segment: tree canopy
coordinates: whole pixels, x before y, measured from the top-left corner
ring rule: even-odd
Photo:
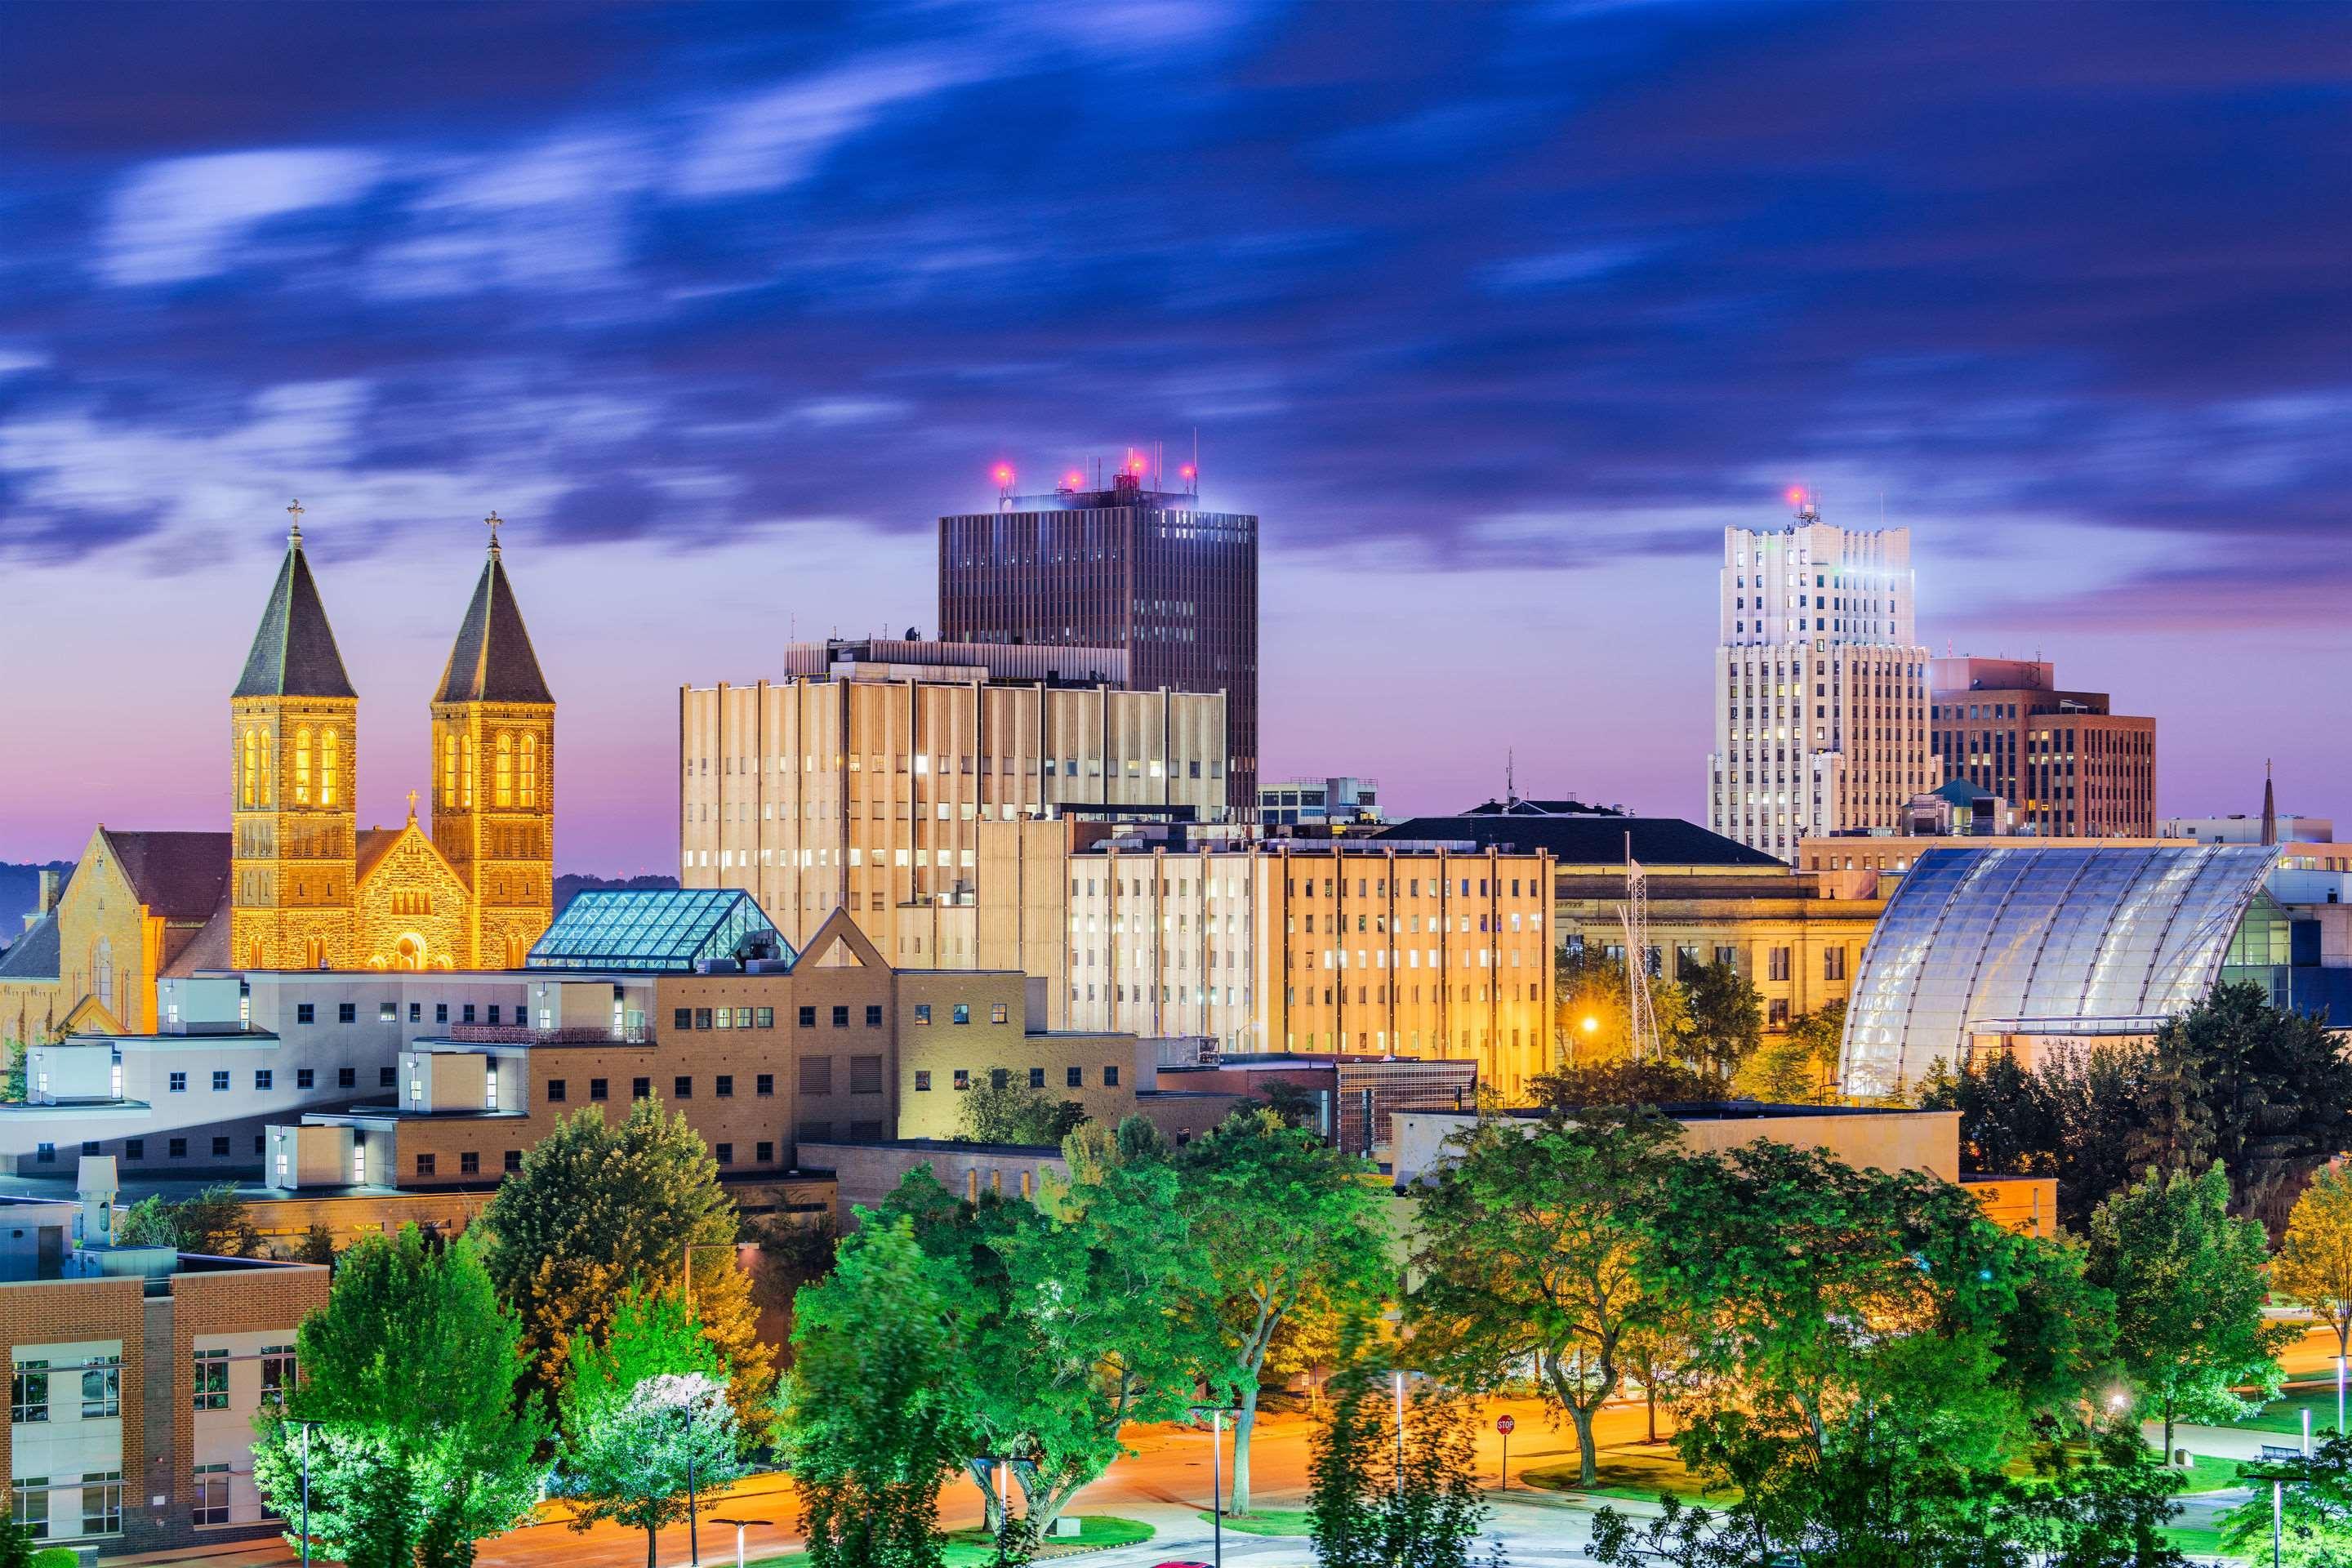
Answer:
[[[1593,1417],[1620,1387],[1631,1336],[1660,1327],[1668,1316],[1666,1300],[1642,1289],[1638,1264],[1662,1215],[1654,1202],[1678,1154],[1679,1128],[1652,1114],[1598,1112],[1548,1121],[1531,1129],[1508,1119],[1484,1119],[1453,1142],[1450,1160],[1419,1198],[1412,1272],[1420,1281],[1406,1302],[1416,1359],[1467,1387],[1492,1387],[1512,1368],[1532,1363],[1545,1393],[1571,1418],[1579,1439],[1580,1483],[1591,1486],[1598,1474]]]
[[[2352,1354],[2352,1171],[2332,1165],[2317,1172],[2291,1211],[2284,1241],[2271,1267],[2273,1289],[2307,1307],[2336,1331],[2340,1355]]]
[[[2283,1378],[2273,1354],[2298,1335],[2294,1326],[2266,1324],[2262,1310],[2267,1293],[2265,1237],[2259,1222],[2230,1218],[2228,1174],[2217,1164],[2199,1174],[2154,1171],[2099,1205],[2089,1226],[2087,1279],[2114,1297],[2119,1360],[2144,1408],[2162,1422],[2167,1453],[2177,1420],[2231,1422],[2249,1415],[2277,1391]],[[2231,1391],[2251,1385],[2260,1396],[2250,1403]]]
[[[520,1324],[499,1302],[470,1236],[436,1249],[411,1224],[393,1237],[365,1237],[341,1259],[326,1306],[304,1319],[295,1342],[302,1377],[282,1408],[267,1405],[257,1417],[256,1482],[289,1521],[299,1517],[302,1421],[319,1422],[311,1436],[311,1524],[331,1555],[385,1549],[403,1565],[398,1542],[409,1542],[426,1568],[471,1562],[476,1541],[505,1531],[530,1512],[545,1469],[536,1457],[547,1431],[529,1405],[518,1405]]]
[[[758,1338],[751,1279],[734,1265],[739,1220],[708,1146],[685,1120],[651,1098],[635,1101],[616,1125],[592,1105],[561,1120],[501,1184],[481,1217],[491,1237],[485,1259],[501,1296],[520,1311],[532,1390],[551,1408],[570,1371],[572,1342],[581,1335],[601,1344],[622,1299],[634,1284],[667,1287],[691,1276],[697,1321],[721,1357],[738,1426],[747,1444],[764,1440],[772,1427],[773,1351]]]
[[[1394,1281],[1382,1229],[1380,1192],[1367,1182],[1370,1167],[1265,1110],[1244,1110],[1210,1134],[1174,1152],[1176,1222],[1185,1226],[1205,1266],[1184,1283],[1181,1300],[1192,1324],[1213,1334],[1215,1349],[1200,1371],[1202,1381],[1235,1409],[1234,1510],[1250,1510],[1249,1447],[1263,1373],[1279,1337],[1312,1310],[1344,1314],[1388,1295]]]

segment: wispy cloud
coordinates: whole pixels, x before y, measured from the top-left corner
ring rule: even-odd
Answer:
[[[99,271],[108,283],[127,287],[175,283],[214,275],[231,264],[237,245],[270,221],[354,201],[373,185],[382,166],[380,159],[363,150],[289,148],[176,158],[141,166],[126,178],[111,198],[99,246]]]

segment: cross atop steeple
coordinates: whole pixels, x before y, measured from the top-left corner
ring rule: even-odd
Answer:
[[[406,793],[409,826],[414,826],[416,821],[416,805],[419,793],[412,787]]]
[[[494,557],[500,555],[498,531],[504,521],[494,509],[484,521],[489,530],[489,553]]]
[[[289,529],[289,543],[299,547],[301,542],[301,531],[299,519],[305,510],[298,500],[294,500],[287,509],[293,520]]]

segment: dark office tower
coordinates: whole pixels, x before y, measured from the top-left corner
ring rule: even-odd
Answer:
[[[1257,517],[1201,510],[1197,490],[1176,492],[1144,488],[1144,465],[1137,459],[1106,489],[1088,489],[1076,472],[1048,495],[1003,495],[996,511],[940,517],[939,637],[952,641],[1077,645],[1126,650],[1132,689],[1226,692],[1229,766],[1226,796],[1235,813],[1254,813],[1257,803]]]

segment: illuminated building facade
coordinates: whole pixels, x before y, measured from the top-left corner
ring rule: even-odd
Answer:
[[[1197,489],[1171,492],[1145,487],[1145,463],[1136,458],[1108,489],[1087,489],[1075,471],[1051,494],[1012,496],[1009,471],[999,471],[1008,491],[999,510],[940,518],[939,630],[945,639],[992,643],[1076,645],[1123,650],[1131,661],[1131,689],[1226,693],[1227,803],[1239,813],[1257,805],[1257,517],[1201,510]]]
[[[787,650],[786,679],[680,690],[680,883],[687,888],[743,888],[789,936],[811,932],[837,908],[886,947],[893,936],[896,906],[966,897],[976,877],[977,832],[984,824],[1085,815],[1212,820],[1227,815],[1226,699],[1223,694],[1118,689],[1097,672],[1097,650],[895,642],[813,645]]]
[[[1895,826],[1906,802],[1939,784],[1930,748],[1926,648],[1916,644],[1908,530],[1851,531],[1824,523],[1810,500],[1801,501],[1792,524],[1777,531],[1727,528],[1719,579],[1719,635],[1714,671],[1716,747],[1709,759],[1710,827],[1720,834],[1792,863],[1802,838]]]
[[[1481,1081],[1512,1096],[1551,1064],[1550,857],[1461,842],[1402,842],[1366,837],[1263,841],[1152,826],[1121,831],[1088,823],[1024,822],[982,826],[976,882],[970,897],[901,906],[893,958],[901,964],[1018,970],[1043,978],[1051,1027],[1213,1040],[1221,1052],[1341,1052],[1443,1057],[1476,1062]]]

